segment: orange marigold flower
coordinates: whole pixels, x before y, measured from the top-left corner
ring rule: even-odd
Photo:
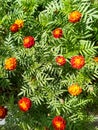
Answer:
[[[16,58],[9,58],[5,60],[5,69],[8,70],[12,70],[16,69],[17,62]]]
[[[98,57],[95,57],[93,58],[95,62],[98,62]]]
[[[55,31],[54,29],[52,33],[54,38],[61,38],[63,34],[63,32],[61,28],[56,28]]]
[[[6,117],[7,113],[8,110],[6,110],[8,109],[3,106],[0,106],[0,119],[4,119]]]
[[[19,25],[18,26],[18,28],[22,28],[24,24],[24,21],[20,19],[16,19],[18,20],[15,20],[15,24]]]
[[[30,36],[28,36],[23,39],[23,44],[25,48],[30,48],[35,45],[35,42],[34,37]]]
[[[61,66],[65,65],[66,61],[67,60],[63,57],[65,56],[57,56],[56,59],[56,63]]]
[[[26,97],[21,98],[18,102],[18,105],[20,109],[20,110],[25,112],[29,110],[30,109],[32,104],[30,99]]]
[[[79,86],[77,85],[79,84],[72,84],[72,85],[68,87],[68,91],[72,96],[76,96],[80,94],[82,92],[82,88]]]
[[[78,11],[74,11],[69,14],[69,19],[68,17],[69,21],[70,22],[75,23],[80,21],[82,14]]]
[[[81,69],[85,64],[85,60],[83,56],[79,55],[77,56],[73,56],[70,61],[72,67],[77,69]]]
[[[10,31],[14,33],[19,31],[18,25],[16,24],[12,24],[10,28]]]
[[[63,117],[59,116],[57,116],[53,118],[52,123],[53,126],[55,130],[65,130],[66,126],[66,122]]]

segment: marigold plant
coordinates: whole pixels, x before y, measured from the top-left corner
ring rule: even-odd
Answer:
[[[98,48],[97,43],[98,45],[98,9],[91,0],[0,0],[0,67],[0,106],[6,106],[8,110],[7,116],[4,116],[2,109],[0,112],[1,117],[6,117],[5,124],[0,126],[0,130],[9,130],[13,129],[18,130],[86,130],[94,130],[94,126],[92,124],[94,120],[94,113],[96,109],[98,97],[98,63],[97,65]]]

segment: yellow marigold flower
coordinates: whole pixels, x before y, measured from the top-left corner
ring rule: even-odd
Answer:
[[[77,85],[79,84],[71,84],[73,85],[69,86],[68,91],[72,96],[76,96],[80,94],[82,92],[82,88],[79,86]]]
[[[18,28],[22,28],[24,24],[24,21],[20,19],[16,19],[18,20],[15,20],[15,24],[19,25],[18,26]]]
[[[82,14],[78,11],[74,11],[70,13],[69,16],[69,22],[75,23],[80,21]]]
[[[12,70],[16,69],[17,62],[16,58],[9,58],[5,60],[5,69],[8,70]]]

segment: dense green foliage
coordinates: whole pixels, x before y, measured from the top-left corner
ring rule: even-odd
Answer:
[[[6,124],[1,128],[5,130],[10,130],[14,129],[19,130],[44,130],[44,127],[48,127],[50,130],[54,130],[51,124],[52,119],[57,115],[61,115],[65,119],[67,123],[66,130],[95,130],[91,124],[94,120],[90,108],[92,108],[92,112],[98,104],[97,102],[98,98],[97,91],[98,93],[98,62],[93,61],[93,57],[98,56],[98,27],[97,23],[98,17],[98,7],[96,3],[89,0],[13,0],[0,0],[0,60],[0,105],[7,106],[8,110],[8,114],[6,120]],[[20,111],[17,105],[18,100],[24,95],[32,100],[32,107],[29,112],[24,113]],[[86,63],[82,69],[78,70],[71,67],[70,62],[71,57],[77,55],[84,55]],[[4,65],[5,58],[14,57],[18,60],[18,64],[16,70],[12,71],[5,70]],[[78,83],[82,87],[83,91],[80,95],[76,96],[71,96],[68,92],[68,87],[73,83]],[[81,21],[77,23],[73,24],[68,21],[68,16],[70,12],[75,10],[81,11],[82,16]],[[24,22],[24,26],[17,33],[13,33],[10,31],[10,27],[16,19],[22,19]],[[35,39],[35,46],[29,49],[23,47],[23,38],[26,36],[33,36]],[[56,40],[52,35],[52,31],[58,27],[62,28],[64,34],[62,38]],[[68,60],[65,66],[58,66],[55,61],[55,56],[62,55]]]

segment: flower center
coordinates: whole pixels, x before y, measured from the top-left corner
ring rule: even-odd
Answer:
[[[59,30],[55,30],[55,34],[57,35],[61,33],[60,32]]]
[[[62,57],[61,59],[60,57],[58,60],[59,63],[62,63],[63,61]]]
[[[60,128],[61,124],[60,122],[56,122],[56,127],[59,128]]]
[[[22,108],[27,108],[26,103],[24,101],[20,103],[20,106],[24,107]]]
[[[24,43],[28,43],[29,42],[29,38],[25,38],[24,41]]]
[[[81,62],[81,60],[79,59],[75,59],[75,63],[78,64],[82,63]]]

